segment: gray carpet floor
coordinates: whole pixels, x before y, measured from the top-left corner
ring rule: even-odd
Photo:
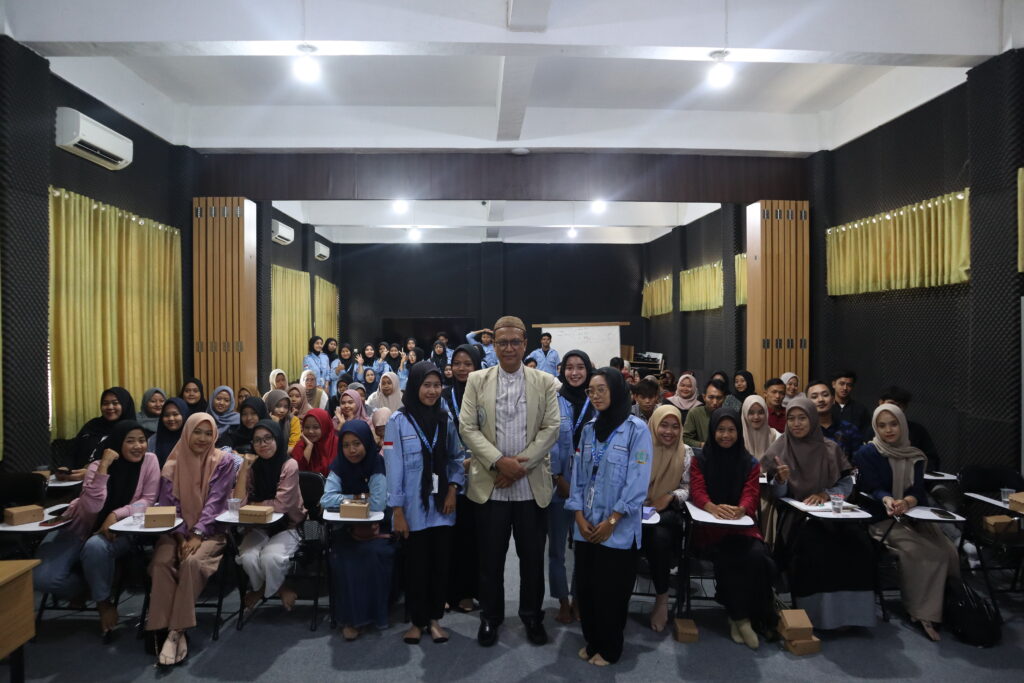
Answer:
[[[648,625],[651,600],[637,596],[631,605],[624,656],[618,664],[600,669],[580,660],[576,653],[583,644],[579,624],[561,625],[552,619],[557,603],[549,599],[546,623],[553,642],[540,648],[529,644],[517,617],[507,618],[496,647],[483,649],[475,642],[478,614],[448,614],[442,624],[452,632],[448,644],[434,644],[427,638],[414,647],[402,642],[401,606],[393,613],[392,627],[382,632],[371,631],[353,643],[345,642],[324,618],[317,631],[309,631],[310,605],[300,602],[290,614],[271,601],[259,608],[240,633],[232,620],[223,629],[219,641],[210,640],[212,614],[202,613],[193,632],[190,658],[181,667],[168,671],[157,670],[132,628],[141,607],[141,596],[130,596],[121,606],[122,625],[109,645],[101,644],[95,612],[51,612],[45,615],[36,641],[25,648],[28,680],[56,682],[73,681],[287,681],[313,683],[327,679],[372,682],[428,680],[464,681],[630,680],[647,681],[694,680],[759,680],[818,681],[839,678],[945,681],[1024,681],[1024,601],[1005,608],[1003,643],[988,650],[963,645],[948,634],[941,643],[932,643],[908,623],[897,605],[890,622],[876,627],[822,635],[822,653],[801,658],[790,654],[777,643],[764,643],[757,652],[731,642],[724,610],[710,603],[695,603],[695,618],[700,629],[699,643],[675,643],[670,632],[654,633]],[[506,594],[513,599],[518,591],[517,564],[512,550],[507,565]],[[507,614],[516,615],[515,599],[507,604]],[[238,604],[234,595],[225,604],[234,610]]]

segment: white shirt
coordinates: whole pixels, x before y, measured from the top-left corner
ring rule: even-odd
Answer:
[[[509,373],[498,367],[498,385],[496,395],[496,447],[504,457],[516,457],[527,447],[527,409],[525,393],[525,368],[521,364],[515,372]],[[524,476],[508,488],[494,488],[490,500],[510,502],[533,500],[533,494],[528,478]]]

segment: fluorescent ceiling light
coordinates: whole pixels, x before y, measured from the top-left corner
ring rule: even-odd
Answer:
[[[422,236],[421,232],[417,227],[413,227],[408,230],[407,235],[410,241],[419,241]]]
[[[307,44],[298,45],[298,49],[302,54],[294,60],[292,67],[293,76],[298,80],[305,83],[314,83],[319,81],[321,77],[321,69],[320,65],[312,55],[316,50],[315,46]]]
[[[409,204],[406,200],[402,199],[397,199],[392,202],[392,209],[394,213],[399,214],[405,214],[408,210]]]
[[[591,211],[596,214],[603,214],[607,207],[607,202],[602,199],[596,199],[591,204]]]
[[[575,227],[571,227],[567,232],[567,236],[570,238],[574,238],[576,237],[578,233]]]

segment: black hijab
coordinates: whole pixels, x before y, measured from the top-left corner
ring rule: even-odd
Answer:
[[[251,429],[246,427],[241,421],[242,410],[247,407],[252,408],[260,421],[269,419],[269,413],[263,400],[255,395],[244,400],[238,410],[240,418],[238,424],[231,427],[226,431],[223,437],[223,445],[227,445],[241,453],[250,453],[255,452],[252,443],[255,427]],[[261,497],[256,500],[266,500]],[[222,441],[218,440],[218,446]],[[238,449],[244,447],[243,451]]]
[[[339,360],[344,372],[351,373],[356,364],[356,353],[353,349],[350,343],[344,343],[339,348]],[[350,351],[350,355],[347,360],[340,355],[341,349],[347,349]]]
[[[172,397],[167,399],[163,407],[155,435],[155,443],[153,452],[157,455],[161,468],[166,461],[171,451],[180,439],[184,425],[191,413],[187,403],[179,397]],[[163,422],[163,414],[171,404],[176,406],[181,414],[182,420],[182,427],[175,431],[168,430]]]
[[[415,353],[416,359],[416,363],[429,360],[429,357],[423,349],[417,346],[413,350]],[[407,365],[410,365],[410,362],[407,358]],[[443,376],[442,379],[443,382]]]
[[[106,497],[104,503],[96,517],[93,527],[93,533],[102,525],[111,511],[131,503],[139,481],[142,466],[145,456],[137,463],[128,462],[121,454],[125,438],[132,430],[140,430],[145,436],[145,430],[135,419],[119,420],[115,425],[111,434],[103,444],[103,449],[110,448],[120,455],[107,469]]]
[[[398,343],[391,343],[389,346],[389,352],[384,359],[391,369],[391,371],[397,373],[399,370],[401,363],[402,356],[400,355],[405,352]],[[390,353],[391,349],[399,349],[399,356],[393,358]]]
[[[333,416],[337,407],[340,405],[340,394],[337,390],[337,387],[342,383],[346,384],[346,388],[355,382],[353,378],[348,372],[341,372],[338,376],[335,382],[335,390],[333,395],[329,397],[328,406],[328,411],[331,416]]]
[[[447,348],[442,346],[442,350],[440,354],[437,353],[436,348],[442,342],[436,341],[432,347],[432,351],[430,356],[430,360],[442,373],[442,382],[444,382],[443,370],[448,363],[447,352]]]
[[[461,409],[462,404],[467,382],[460,382],[455,379],[453,374],[450,387],[443,390],[442,398],[447,402],[454,412],[455,408],[452,402],[451,398],[454,394],[455,401]],[[480,354],[474,345],[468,344],[464,344],[457,347],[453,354],[452,360],[454,361],[457,354],[461,352],[466,354],[470,359],[473,365],[473,371],[480,370],[482,366],[482,359]],[[455,414],[454,419],[457,425],[459,416]],[[444,379],[442,374],[442,383],[444,383]]]
[[[124,421],[136,421],[136,411],[134,401],[129,392],[121,387],[111,387],[104,390],[101,394],[101,405],[104,396],[111,394],[115,396],[121,406],[121,415],[114,420],[108,420],[101,415],[86,422],[76,437],[75,462],[75,467],[83,467],[93,460],[97,459],[105,446],[104,442],[111,436],[116,425]]]
[[[385,463],[369,425],[364,420],[348,420],[339,431],[338,446],[338,453],[332,462],[330,468],[338,477],[341,483],[341,494],[350,495],[369,494],[369,479],[376,474],[385,475]],[[344,455],[342,445],[343,435],[350,432],[357,437],[363,445],[365,450],[365,457],[358,463],[352,463]]]
[[[723,381],[726,387],[726,396],[733,394],[735,390],[732,381],[732,376],[723,370],[718,370],[713,373],[710,378],[711,380],[716,379],[720,376],[725,377]]]
[[[325,342],[323,347],[323,351],[327,356],[329,365],[339,358],[338,350],[338,343],[336,339],[332,338],[327,338]],[[332,340],[335,344],[336,350],[332,352],[328,350],[329,345]]]
[[[573,409],[572,420],[573,425],[579,423],[579,427],[573,431],[573,450],[578,447],[584,424],[590,419],[594,412],[593,405],[587,405],[586,390],[594,371],[592,363],[588,355],[584,351],[574,349],[566,353],[562,360],[559,378],[562,384],[558,393],[571,404]],[[567,360],[573,356],[578,357],[583,362],[586,372],[586,377],[583,383],[578,387],[571,387],[565,375],[565,368]],[[586,404],[586,414],[581,421],[580,414]]]
[[[250,440],[257,429],[263,428],[271,433],[275,440],[276,446],[275,455],[268,459],[258,457],[251,467],[253,486],[253,500],[260,501],[267,501],[275,499],[280,478],[281,469],[290,457],[288,451],[288,440],[284,435],[279,424],[275,420],[267,419],[265,407],[262,418],[251,431]]]
[[[188,384],[193,383],[199,388],[200,398],[195,404],[189,404],[188,407],[190,413],[207,412],[208,404],[205,394],[205,390],[203,384],[198,378],[193,377],[185,380],[182,385],[181,389],[178,396],[183,398],[183,393],[185,388]]]
[[[439,512],[443,506],[448,487],[447,472],[447,424],[448,414],[442,407],[439,401],[432,406],[427,406],[420,401],[419,396],[420,387],[429,375],[434,374],[441,380],[440,372],[430,361],[419,361],[410,369],[406,388],[403,392],[402,399],[403,407],[398,410],[418,425],[428,443],[421,444],[424,462],[422,470],[420,494],[424,510],[429,508],[428,502],[433,486],[431,474],[436,474],[438,478],[438,492],[435,496],[435,507]],[[429,442],[434,441],[436,434],[436,444],[431,452]]]
[[[628,390],[623,373],[612,367],[603,367],[592,372],[591,377],[598,376],[604,377],[610,391],[610,404],[605,410],[599,412],[595,425],[595,433],[598,441],[603,442],[629,417],[632,404],[630,391]]]
[[[733,394],[741,404],[748,396],[757,394],[753,376],[751,372],[744,370],[737,373],[736,376],[741,376],[746,380],[747,389],[741,392],[735,390],[735,385],[733,384],[731,388]]]
[[[723,407],[714,411],[710,417],[707,440],[697,459],[705,480],[709,498],[716,504],[738,505],[751,468],[757,463],[746,450],[743,436],[741,419],[737,411]],[[730,420],[735,424],[737,431],[737,439],[733,446],[727,449],[720,447],[715,439],[715,433],[722,420]]]

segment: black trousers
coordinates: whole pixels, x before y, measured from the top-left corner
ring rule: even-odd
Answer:
[[[448,602],[454,608],[463,599],[478,597],[479,572],[479,555],[476,511],[479,506],[464,495],[457,496],[456,517],[451,548],[450,573],[448,585]]]
[[[544,617],[542,606],[545,591],[544,566],[548,519],[547,512],[532,500],[517,502],[489,501],[477,507],[476,516],[480,555],[479,594],[482,620],[497,625],[504,620],[504,570],[510,535],[514,537],[520,572],[519,616],[524,622],[541,621]]]
[[[615,549],[576,540],[574,547],[575,556],[576,598],[579,607],[582,631],[586,642],[588,657],[599,653],[607,662],[616,663],[621,657],[629,604],[635,582],[638,549],[634,546],[629,549]]]
[[[657,594],[663,594],[668,592],[670,587],[670,574],[672,563],[679,557],[682,539],[682,519],[678,511],[671,507],[659,512],[660,520],[657,525],[644,525],[642,532],[642,549],[648,561],[650,568],[652,580]]]
[[[444,615],[452,537],[452,526],[437,526],[410,533],[408,538],[404,542],[405,564],[405,583],[406,601],[412,625],[425,629],[431,620],[440,620]]]
[[[773,585],[777,570],[766,544],[758,538],[738,534],[727,536],[708,552],[713,562],[716,585],[716,600],[725,607],[729,618],[735,621],[749,618],[756,627],[766,631],[773,630],[778,619],[774,609]]]

